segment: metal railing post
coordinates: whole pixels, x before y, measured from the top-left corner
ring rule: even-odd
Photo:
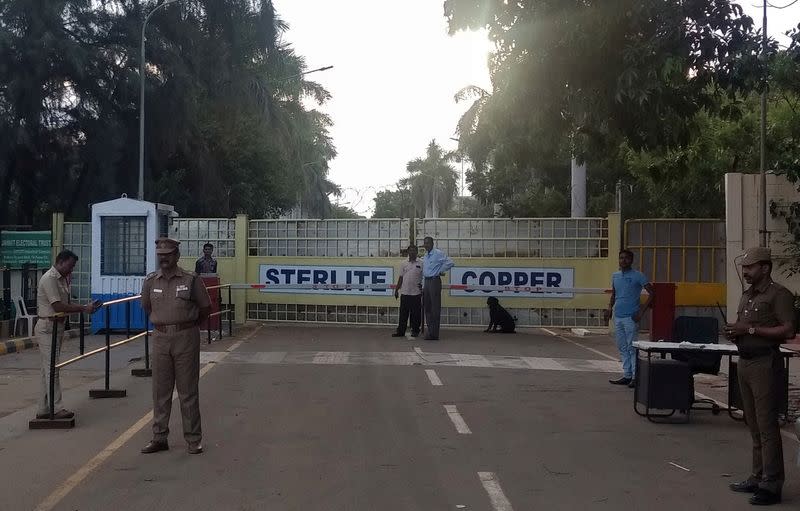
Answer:
[[[80,354],[83,355],[85,351],[85,319],[83,313],[80,313],[79,318],[79,344]]]
[[[219,331],[219,338],[222,339],[223,335],[223,328],[222,305],[222,293],[221,288],[217,288],[218,293],[218,307],[220,314],[218,315]]]
[[[233,337],[233,333],[232,306],[232,296],[231,285],[229,284],[227,289],[228,293],[227,294],[228,296],[227,315],[229,330],[229,336]]]
[[[55,407],[55,402],[54,397],[55,387],[56,359],[57,347],[56,345],[58,337],[58,321],[52,321],[53,329],[52,333],[51,346],[49,392],[48,399],[49,397],[49,419],[54,421]]]
[[[126,302],[125,301],[126,311],[126,337],[129,338],[131,337],[131,302],[130,301]]]
[[[110,324],[110,313],[111,315],[110,307],[106,307],[105,324],[105,342],[106,346],[105,359],[105,390],[110,390],[110,337],[111,333]]]
[[[207,342],[209,345],[213,342],[212,341],[210,326],[210,316],[207,321]]]

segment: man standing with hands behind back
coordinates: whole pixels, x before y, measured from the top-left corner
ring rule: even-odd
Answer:
[[[441,282],[441,275],[453,267],[454,263],[443,251],[434,248],[434,241],[432,237],[424,237],[424,246],[426,253],[423,259],[423,274],[424,278],[423,291],[423,297],[426,323],[428,329],[424,340],[438,340],[439,334],[442,283]]]
[[[167,238],[155,240],[160,269],[146,277],[141,292],[142,305],[154,327],[153,344],[153,439],[140,452],[147,454],[168,450],[169,419],[171,414],[173,389],[177,387],[182,417],[184,437],[188,445],[188,454],[199,454],[203,452],[199,396],[199,367],[200,337],[199,324],[210,315],[210,298],[203,282],[196,274],[185,271],[177,265],[180,255],[178,248],[180,242]]]
[[[737,323],[725,325],[725,336],[737,345],[739,353],[738,378],[744,416],[752,437],[752,473],[745,481],[729,485],[732,491],[755,494],[749,499],[752,505],[770,505],[780,503],[784,477],[784,462],[779,417],[779,404],[784,367],[779,345],[795,335],[794,314],[794,297],[789,290],[773,281],[771,277],[772,267],[770,248],[757,247],[746,250],[741,261],[744,279],[750,286],[743,294],[737,309]]]

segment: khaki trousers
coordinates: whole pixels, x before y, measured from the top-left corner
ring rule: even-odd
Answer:
[[[63,343],[65,323],[55,323],[46,319],[41,319],[37,321],[34,330],[34,340],[38,343],[41,365],[41,390],[39,396],[37,414],[42,414],[49,413],[49,391],[52,337],[53,327],[57,326],[56,364],[60,363],[60,356]],[[56,368],[54,380],[54,390],[55,404],[54,411],[57,412],[62,409],[62,394],[60,384],[59,370]]]
[[[166,441],[169,433],[169,422],[171,413],[173,389],[177,388],[182,418],[184,437],[188,443],[200,442],[202,437],[198,387],[199,375],[200,332],[196,326],[173,334],[166,334],[155,331],[153,338],[153,407],[154,411],[153,438],[158,441]]]
[[[777,493],[781,491],[784,481],[784,466],[782,442],[779,424],[779,402],[781,379],[783,371],[783,361],[778,352],[749,359],[738,359],[738,381],[741,393],[744,416],[751,433],[753,446],[751,482],[758,483],[761,488]]]

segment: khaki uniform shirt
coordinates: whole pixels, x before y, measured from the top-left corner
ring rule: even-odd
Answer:
[[[787,322],[794,324],[794,296],[787,288],[768,279],[757,286],[752,286],[744,292],[738,307],[738,320],[753,327],[774,327]],[[746,334],[746,335],[739,337],[737,344],[740,352],[755,355],[762,354],[770,349],[775,348],[781,344],[781,340]]]
[[[151,324],[162,326],[182,324],[197,321],[200,309],[210,307],[210,299],[202,279],[197,276],[178,267],[173,275],[168,275],[159,270],[147,276],[142,287],[141,298],[143,308],[148,313]]]
[[[49,318],[55,316],[56,312],[52,306],[54,303],[59,302],[66,304],[70,303],[70,289],[66,278],[57,271],[55,267],[51,267],[41,278],[37,287],[37,314],[39,318]]]

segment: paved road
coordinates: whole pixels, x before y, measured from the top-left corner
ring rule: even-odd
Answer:
[[[212,345],[204,356],[201,396],[206,454],[189,457],[181,437],[178,406],[174,406],[170,452],[144,456],[137,451],[149,438],[149,381],[130,377],[122,361],[111,380],[128,389],[127,399],[89,401],[85,391],[96,384],[76,384],[66,395],[67,404],[78,412],[78,427],[70,431],[28,431],[25,426],[33,408],[23,408],[0,419],[0,477],[7,483],[0,509],[113,510],[484,510],[749,509],[745,497],[729,493],[725,486],[746,471],[749,456],[748,435],[743,426],[726,417],[697,412],[690,425],[653,425],[632,413],[632,391],[606,383],[618,368],[611,339],[559,337],[538,330],[511,336],[490,336],[470,330],[449,331],[440,343],[392,339],[386,330],[366,328],[283,326],[268,325]],[[788,472],[783,509],[796,509],[800,500],[800,470],[792,466],[797,443],[785,441]],[[703,391],[721,393],[712,382]],[[30,360],[33,354],[22,354],[18,365]],[[6,360],[0,374],[14,370]]]

